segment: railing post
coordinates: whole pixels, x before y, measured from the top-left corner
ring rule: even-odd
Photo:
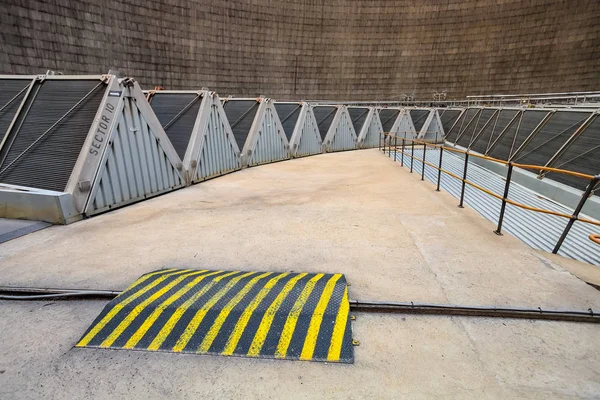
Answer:
[[[414,140],[411,140],[411,158],[410,169],[410,173],[413,173],[413,169],[414,153]]]
[[[426,143],[424,143],[423,159],[422,166],[422,176],[421,180],[424,181],[425,168],[426,152]]]
[[[577,206],[575,210],[557,243],[554,248],[552,252],[553,254],[557,254],[561,246],[573,225],[578,218],[579,214],[588,198],[592,192],[594,188],[600,179],[600,174],[592,178],[582,198]]]
[[[497,229],[493,232],[497,235],[502,236],[501,232],[506,205],[506,201],[508,197],[512,174],[513,167],[513,163],[509,161],[508,165],[508,169],[506,178],[506,182],[503,196],[501,208],[498,222]]]
[[[405,144],[405,140],[406,139],[402,138],[401,156],[401,164],[402,168],[404,165],[404,161],[403,163],[404,158]]]
[[[461,191],[460,202],[458,206],[460,208],[464,208],[463,204],[464,200],[464,196],[466,183],[468,164],[469,155],[468,150],[465,154],[465,160],[463,176],[462,181],[462,186]]]
[[[397,136],[394,136],[394,160],[396,163],[397,159]]]
[[[439,166],[438,170],[437,185],[436,191],[440,192],[440,185],[442,169],[442,162],[443,150],[443,146],[441,146],[440,149]]]
[[[378,151],[379,150],[381,151],[382,146],[382,142],[383,132],[380,132],[379,145]]]
[[[391,136],[390,134],[389,139],[388,155],[389,158],[391,158],[391,147],[392,143]]]

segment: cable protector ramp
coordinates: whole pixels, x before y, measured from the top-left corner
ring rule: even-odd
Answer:
[[[343,274],[195,270],[181,269],[163,269],[143,275],[126,290],[108,304],[79,341],[75,347],[126,349],[298,360],[353,363],[352,335],[349,316],[349,304],[346,280]]]

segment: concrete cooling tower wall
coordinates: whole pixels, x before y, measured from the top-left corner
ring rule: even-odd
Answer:
[[[347,100],[398,99],[403,93],[430,100],[434,91],[446,91],[449,99],[474,94],[550,92],[597,90],[600,86],[600,0],[368,0],[242,0],[228,1],[200,0],[5,0],[0,18],[0,74],[39,74],[49,69],[71,74],[98,74],[113,68],[137,79],[145,89],[160,85],[168,89],[185,89],[206,86],[224,95],[266,95],[280,99],[326,99]]]

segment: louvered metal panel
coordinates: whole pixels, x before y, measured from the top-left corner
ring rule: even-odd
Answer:
[[[307,156],[310,155],[322,153],[322,141],[316,119],[310,105],[304,103],[299,125],[295,128],[293,140],[289,143],[294,146],[293,153],[295,157]]]
[[[348,112],[352,121],[353,126],[357,134],[360,132],[366,120],[369,113],[370,109],[365,107],[363,108],[353,107],[349,107]]]
[[[207,179],[227,173],[241,168],[239,156],[239,151],[228,138],[228,122],[225,117],[223,112],[220,112],[218,101],[212,103],[207,125],[203,132],[203,142],[200,146],[200,153],[198,157],[198,163],[195,181]]]
[[[483,109],[479,118],[479,122],[472,136],[468,138],[465,136],[459,140],[458,144],[464,147],[473,148],[480,140],[485,141],[485,146],[483,146],[484,152],[487,147],[487,142],[491,133],[497,114],[496,116],[497,109]]]
[[[301,110],[302,106],[300,103],[275,103],[275,108],[278,114],[280,119],[288,141],[291,140],[297,122],[300,115]]]
[[[37,81],[28,97],[15,125],[8,135],[7,139],[0,153],[1,164],[0,169],[0,182],[5,183],[57,191],[64,191],[73,169],[97,112],[106,89],[106,84],[96,80],[72,80],[62,79]],[[72,107],[76,107],[67,116],[63,118]],[[82,101],[85,96],[89,97]]]
[[[513,145],[520,131],[519,128],[521,119],[523,118],[524,113],[519,113],[506,130],[501,136],[499,135],[496,140],[492,144],[488,152],[489,156],[504,160],[508,160],[510,154],[513,149]]]
[[[0,143],[1,143],[14,117],[26,94],[29,87],[32,83],[32,78],[28,79],[0,79]]]
[[[125,97],[123,106],[116,128],[113,132],[91,194],[90,204],[86,209],[86,213],[90,215],[160,194],[184,186],[185,182],[182,176],[163,149],[164,143],[159,140],[131,97]]]
[[[477,141],[471,148],[482,154],[486,154],[489,148],[493,145],[500,135],[519,111],[515,110],[501,110],[498,114],[493,122],[489,124],[479,137]]]
[[[467,148],[480,128],[485,123],[487,115],[490,110],[481,110],[477,115],[472,123],[462,131],[461,135],[456,139],[456,144],[461,146]]]
[[[255,100],[243,100],[227,99],[223,105],[226,114],[230,125],[239,148],[242,149],[245,144],[256,115],[260,103]]]
[[[440,114],[440,118],[445,132],[448,133],[456,121],[460,117],[462,110],[446,109],[443,108],[438,110]]]
[[[154,93],[150,99],[150,104],[180,158],[184,158],[196,120],[202,99],[198,94],[192,93],[161,93],[160,91]]]
[[[253,142],[253,146],[245,150],[248,154],[248,166],[252,166],[281,160],[289,158],[289,146],[284,132],[275,109],[269,100],[263,100],[263,110],[259,110],[257,131],[251,133]]]
[[[378,147],[381,139],[381,133],[384,131],[378,113],[375,109],[371,111],[371,116],[368,120],[368,126],[362,138],[361,137],[362,141],[359,145],[363,148],[367,148]]]
[[[571,136],[577,129],[592,113],[561,111],[553,114],[549,120],[544,126],[531,140],[524,148],[516,158],[515,161],[521,163],[537,165],[545,165],[551,158]]]
[[[552,167],[574,171],[591,175],[600,175],[600,118],[596,118],[573,142],[557,159],[552,165]],[[584,191],[589,183],[589,180],[563,174],[549,173],[546,177]]]
[[[475,116],[479,110],[478,108],[470,108],[465,111],[451,130],[451,131],[446,133],[446,140],[453,143],[456,143],[457,139],[462,135],[465,130],[469,128],[469,124]]]
[[[345,107],[340,107],[324,141],[327,151],[341,151],[355,149],[357,138],[350,116]]]
[[[429,114],[429,110],[425,109],[411,109],[409,112],[416,130],[417,132],[421,131],[422,128],[425,122],[427,117]]]
[[[395,109],[381,109],[379,112],[381,122],[384,132],[390,132],[401,110]]]
[[[335,116],[337,109],[335,106],[314,106],[313,110],[319,129],[321,135],[321,139],[324,140]]]

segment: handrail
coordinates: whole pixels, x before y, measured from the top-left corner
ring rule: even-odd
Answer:
[[[437,191],[439,191],[440,173],[444,173],[463,182],[459,207],[462,207],[464,195],[465,183],[489,195],[502,201],[502,206],[497,228],[494,232],[500,236],[504,213],[505,205],[509,204],[527,210],[570,219],[553,251],[556,254],[570,230],[575,221],[579,221],[596,226],[600,226],[600,222],[578,216],[585,202],[600,179],[600,175],[596,176],[567,170],[542,166],[516,163],[487,156],[472,153],[467,150],[462,150],[432,143],[423,140],[400,137],[387,132],[382,132],[384,154],[387,140],[389,147],[388,151],[391,158],[392,138],[394,139],[394,152],[398,152],[397,140],[401,138],[401,147],[402,161],[405,155],[411,159],[411,173],[413,160],[419,161],[423,164],[422,175],[423,181],[425,173],[425,164],[438,171],[438,186]],[[535,207],[520,203],[508,198],[508,192],[511,181],[513,167],[543,171],[553,172],[591,180],[589,184],[573,214],[569,214]],[[508,166],[504,196],[499,195],[467,179],[468,157],[470,156],[493,161]],[[442,156],[444,150],[465,155],[465,163],[464,176],[462,177],[442,168]],[[433,164],[425,160],[425,152],[428,147],[437,148],[441,150],[439,166]],[[414,156],[414,144],[422,144],[424,152],[423,159]],[[600,234],[591,234],[589,239],[600,245]],[[411,154],[405,153],[404,149],[407,141],[411,143]]]

